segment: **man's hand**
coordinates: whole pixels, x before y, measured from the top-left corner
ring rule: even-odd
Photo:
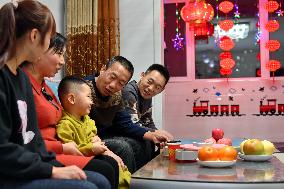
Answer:
[[[94,143],[93,144],[93,151],[94,155],[98,155],[102,154],[107,150],[109,149],[106,147],[104,142],[96,142]]]
[[[63,154],[70,155],[78,155],[83,156],[83,155],[79,150],[77,147],[76,143],[74,142],[70,142],[68,143],[62,144],[63,150]]]
[[[111,157],[115,159],[117,162],[119,166],[120,167],[124,170],[127,168],[122,159],[114,153],[108,149],[108,150],[103,153],[103,155],[106,155]]]
[[[54,179],[71,179],[82,180],[86,180],[87,177],[84,171],[83,171],[79,168],[78,167],[73,165],[74,166],[60,167],[53,167],[52,170],[52,176],[50,176]]]
[[[164,142],[168,141],[167,138],[167,137],[160,133],[155,131],[153,132],[149,131],[145,133],[143,137],[145,140],[153,141],[155,144]]]

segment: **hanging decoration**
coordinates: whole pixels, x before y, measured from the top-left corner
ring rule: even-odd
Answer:
[[[278,21],[276,20],[269,20],[265,26],[265,29],[269,32],[274,32],[278,30],[280,26]]]
[[[266,65],[266,69],[270,71],[271,73],[272,71],[273,77],[273,84],[274,82],[274,75],[275,71],[279,69],[281,66],[281,65],[280,61],[276,60],[269,60],[269,61]]]
[[[183,42],[184,38],[182,36],[181,38],[181,33],[179,31],[180,27],[179,23],[180,19],[179,10],[178,3],[176,3],[176,34],[174,39],[172,39],[173,45],[173,46],[176,50],[177,51],[181,50],[182,48],[183,50]]]
[[[226,14],[230,12],[234,7],[234,4],[232,2],[228,1],[224,1],[220,3],[219,6],[219,10]]]
[[[228,36],[224,36],[222,37],[221,38],[219,43],[219,47],[223,50],[226,51],[230,51],[233,47],[234,48],[235,45],[233,40],[229,37]]]
[[[232,74],[232,70],[231,69],[227,69],[221,68],[220,70],[220,74],[223,76],[228,76]]]
[[[227,32],[228,31],[234,26],[234,22],[231,20],[224,20],[220,22],[219,21],[219,25],[221,29]]]
[[[283,16],[284,15],[284,11],[282,11],[281,3],[281,1],[279,5],[279,9],[280,10],[276,11],[278,17]]]
[[[267,49],[271,52],[277,51],[280,47],[280,42],[277,40],[270,40],[265,44],[265,48]]]
[[[219,55],[220,60],[222,60],[226,58],[228,58],[232,59],[232,53],[227,51],[225,52],[221,52]]]
[[[237,23],[238,21],[239,18],[240,20],[240,16],[238,4],[238,2],[237,4],[238,0],[236,0],[234,6],[235,8],[234,17],[236,20]]]
[[[277,1],[268,1],[265,5],[265,9],[270,13],[272,13],[278,9],[279,7],[279,5]]]
[[[233,59],[229,58],[224,58],[226,59],[222,59],[220,62],[220,67],[226,69],[232,69],[235,65],[235,61]]]

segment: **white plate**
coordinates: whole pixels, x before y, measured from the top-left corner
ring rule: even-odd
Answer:
[[[215,167],[217,168],[222,167],[226,167],[231,166],[236,164],[236,160],[230,161],[200,161],[198,158],[197,160],[199,165],[205,166],[208,167]]]
[[[241,153],[239,153],[239,157],[244,160],[247,161],[265,161],[269,160],[274,156],[270,155],[245,155]]]

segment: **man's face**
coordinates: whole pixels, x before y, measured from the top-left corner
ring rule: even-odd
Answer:
[[[97,79],[96,84],[97,87],[100,93],[104,96],[110,96],[119,91],[126,85],[131,78],[131,73],[119,63],[117,62],[116,62],[113,64],[107,69],[104,67],[101,69],[100,74]]]
[[[139,92],[144,99],[149,99],[163,91],[164,88],[166,84],[166,80],[164,76],[159,73],[158,71],[154,70],[150,72],[149,72],[146,74],[143,73],[142,72],[140,81],[138,83]]]

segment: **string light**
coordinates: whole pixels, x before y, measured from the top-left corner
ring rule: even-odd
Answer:
[[[238,0],[236,0],[234,6],[235,7],[234,18],[236,19],[236,23],[239,21],[237,20],[241,18],[240,17],[239,8],[237,2],[238,4]]]
[[[183,45],[184,47],[183,42],[184,38],[182,37],[180,31],[179,33],[180,24],[179,26],[180,17],[178,3],[176,3],[176,34],[174,39],[172,39],[173,45],[173,46],[176,50],[177,51],[181,50],[182,48],[183,50]]]

